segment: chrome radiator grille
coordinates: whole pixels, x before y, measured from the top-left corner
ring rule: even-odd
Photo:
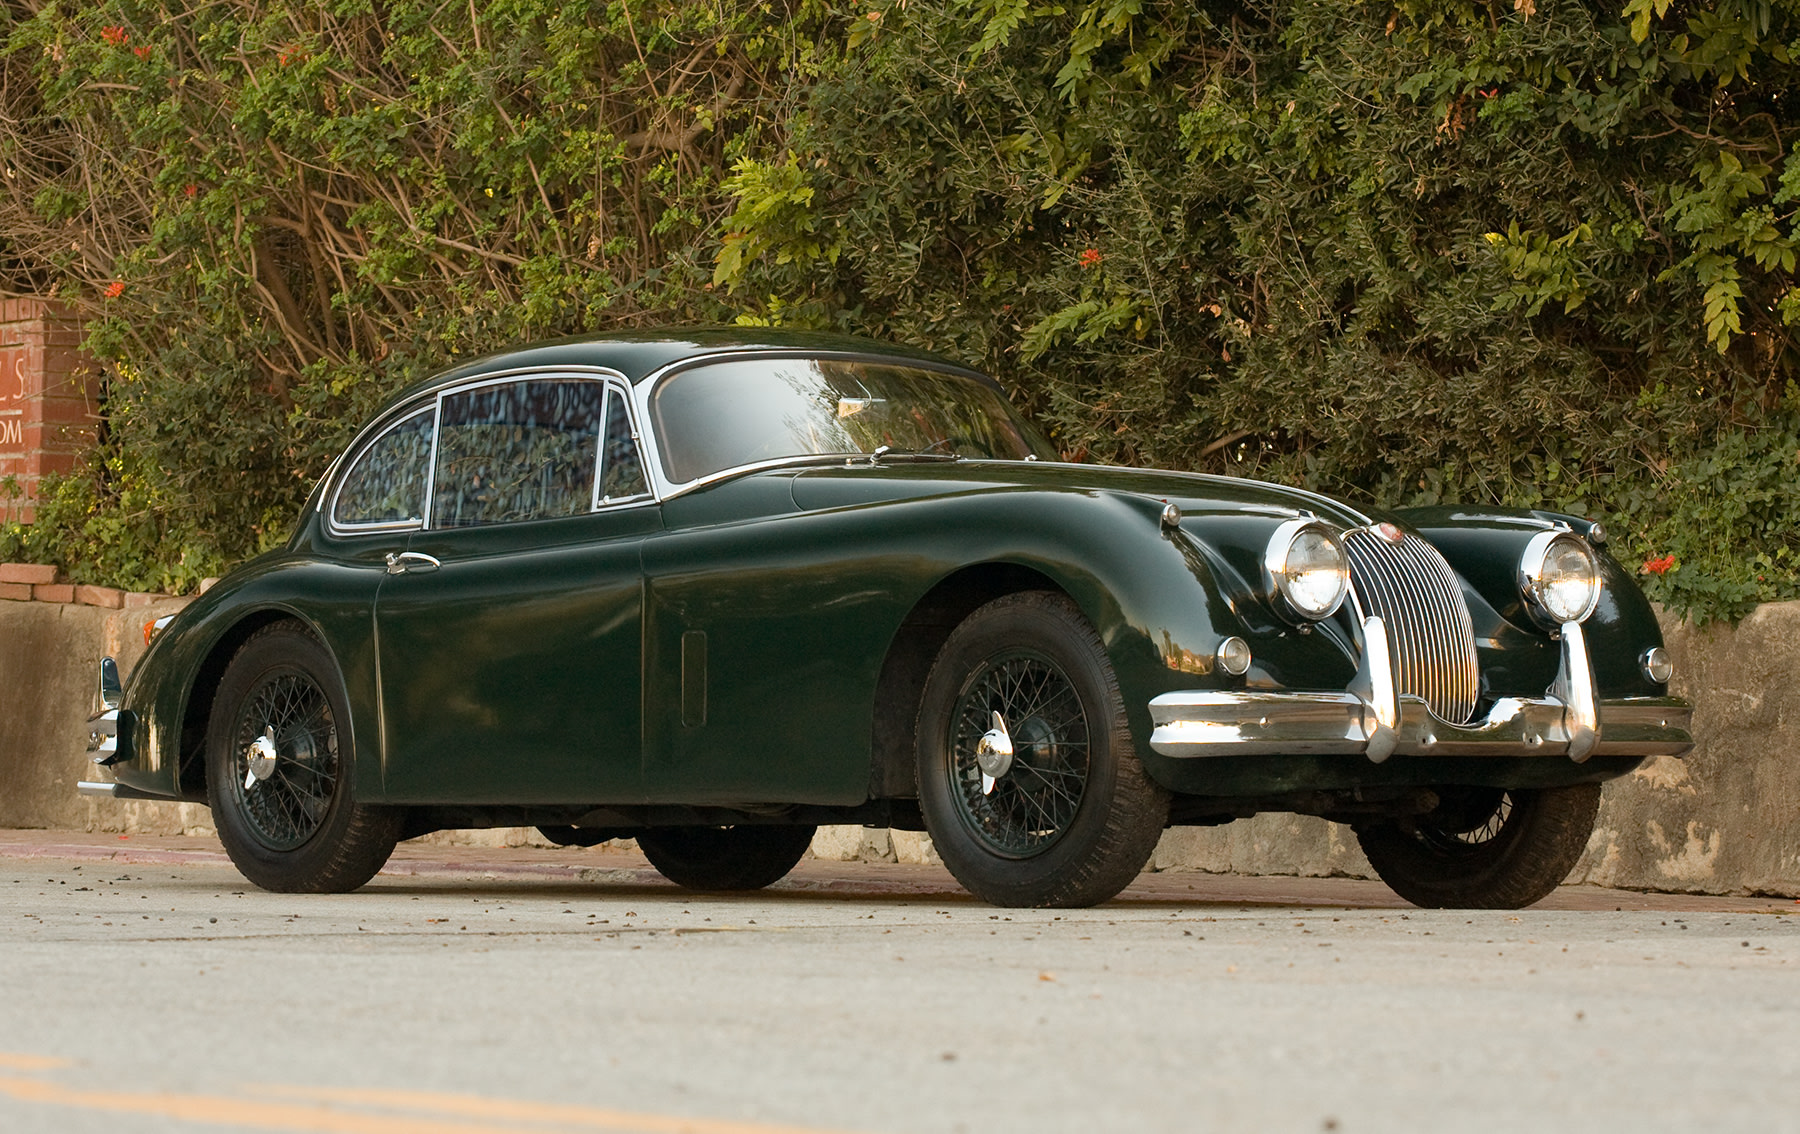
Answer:
[[[1470,617],[1456,576],[1439,552],[1417,536],[1407,534],[1394,543],[1367,529],[1346,532],[1342,543],[1351,567],[1351,582],[1365,614],[1381,616],[1388,630],[1398,693],[1421,697],[1437,716],[1450,723],[1464,724],[1473,718],[1479,694],[1479,673]]]

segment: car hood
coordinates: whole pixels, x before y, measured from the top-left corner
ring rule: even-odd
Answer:
[[[804,510],[844,507],[962,492],[1036,490],[1134,495],[1176,504],[1191,520],[1215,513],[1241,515],[1247,512],[1282,517],[1315,516],[1347,528],[1369,524],[1370,516],[1348,505],[1307,491],[1249,479],[1169,471],[1067,463],[969,460],[871,465],[865,462],[807,470],[791,480],[795,505]]]

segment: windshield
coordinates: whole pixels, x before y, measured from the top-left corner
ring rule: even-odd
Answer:
[[[685,483],[732,468],[794,456],[870,454],[884,446],[893,453],[1021,460],[1031,456],[1055,460],[1055,450],[989,385],[968,377],[886,363],[809,359],[756,359],[715,363],[683,371],[663,381],[653,396],[652,411],[666,475],[673,484]]]

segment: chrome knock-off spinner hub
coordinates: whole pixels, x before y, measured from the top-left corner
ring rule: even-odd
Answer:
[[[271,725],[246,748],[245,755],[247,770],[244,788],[249,791],[257,782],[266,781],[273,773],[279,756],[274,737],[274,729]]]
[[[983,795],[991,794],[998,779],[1005,775],[1012,767],[1014,752],[1013,743],[1002,715],[995,710],[992,714],[993,727],[981,737],[976,746],[976,761],[981,773]]]

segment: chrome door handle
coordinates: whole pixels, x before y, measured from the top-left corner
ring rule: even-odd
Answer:
[[[386,572],[391,575],[428,572],[438,569],[441,565],[440,561],[434,557],[423,553],[413,552],[394,553],[390,552],[385,555]]]

